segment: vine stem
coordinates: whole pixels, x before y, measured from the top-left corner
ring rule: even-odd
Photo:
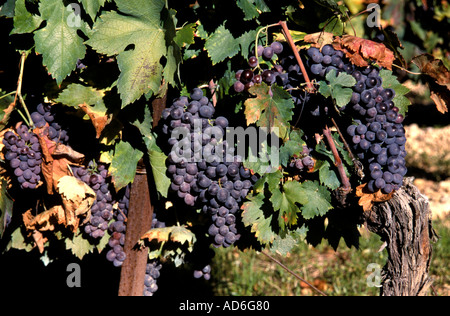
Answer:
[[[346,174],[343,164],[336,147],[329,128],[326,124],[323,130],[323,134],[326,139],[335,159],[335,166],[337,167],[342,183],[342,187],[341,189],[346,193],[351,191],[351,187],[350,182]]]
[[[360,163],[355,157],[352,152],[352,151],[339,128],[334,118],[331,118],[331,120],[334,126],[339,134],[342,141],[353,163],[354,163],[355,169],[358,175],[361,179],[364,178],[364,174],[362,165]]]
[[[315,88],[308,75],[305,67],[296,47],[289,30],[285,21],[280,21],[278,24],[282,27],[283,33],[288,43],[291,48],[298,63],[301,69],[304,78],[307,84],[307,88],[310,93],[314,92]]]
[[[18,98],[28,118],[24,117],[21,113],[21,115],[29,127],[34,127],[34,125],[27,107],[24,100],[22,96],[22,89],[23,81],[24,69],[25,61],[27,57],[27,53],[23,52],[21,56],[20,63],[20,71],[18,80],[17,85],[17,89],[15,94],[14,103],[14,108],[17,103],[17,98]]]
[[[296,278],[301,281],[305,283],[320,294],[324,296],[328,296],[325,293],[307,281],[291,270],[278,260],[269,254],[265,252],[262,252],[263,256],[264,255],[277,264],[285,270],[291,274]]]

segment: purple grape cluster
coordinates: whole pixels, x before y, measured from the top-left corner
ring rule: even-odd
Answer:
[[[107,253],[106,257],[108,261],[112,262],[114,266],[118,267],[122,266],[123,262],[126,258],[126,254],[124,250],[126,228],[126,224],[129,206],[130,192],[130,186],[127,186],[117,194],[122,197],[120,197],[117,204],[117,207],[113,209],[113,217],[114,221],[109,224],[108,230],[111,236],[109,240],[108,244],[111,248]]]
[[[213,118],[215,108],[199,88],[195,88],[189,98],[184,96],[174,100],[170,108],[165,109],[163,113],[163,132],[168,135],[168,142],[171,148],[167,161],[168,167],[167,169],[172,181],[170,189],[175,194],[189,206],[202,208],[203,212],[210,215],[213,222],[208,231],[213,240],[213,245],[217,247],[222,246],[228,247],[240,237],[236,228],[236,214],[239,210],[239,204],[247,195],[258,177],[243,166],[241,158],[234,155],[235,149],[234,145],[230,145],[223,138],[229,123],[225,117],[221,116]]]
[[[343,52],[336,50],[330,45],[325,45],[321,51],[316,48],[310,48],[307,52],[309,59],[307,63],[311,72],[318,79],[323,80],[328,72],[334,69],[337,73],[344,72],[354,77],[356,81],[353,90],[351,101],[341,110],[353,118],[352,123],[347,129],[347,134],[351,141],[352,147],[360,161],[364,163],[368,179],[367,187],[370,192],[375,192],[379,190],[387,194],[402,187],[403,179],[407,171],[405,159],[406,154],[405,145],[406,141],[405,130],[402,124],[404,118],[394,103],[395,90],[382,87],[382,79],[379,74],[379,69],[373,66],[364,67],[356,67],[345,58]]]
[[[203,278],[208,281],[211,277],[211,265],[209,264],[202,269],[200,270],[194,270],[194,278],[198,279]]]
[[[108,170],[104,164],[98,164],[94,161],[91,161],[88,166],[76,166],[72,167],[73,172],[75,177],[81,180],[92,188],[96,194],[96,200],[91,209],[91,216],[89,222],[84,227],[84,231],[92,237],[96,239],[98,238],[102,238],[109,226],[109,222],[113,217],[113,203],[114,205],[113,197],[111,193],[111,186],[110,177],[108,177]]]
[[[3,141],[6,150],[4,156],[6,161],[8,161],[13,172],[22,189],[35,189],[39,184],[41,180],[41,173],[42,153],[38,138],[25,124],[20,124],[16,129],[16,131],[9,131],[5,133]]]
[[[144,283],[144,291],[143,295],[146,296],[152,296],[157,292],[158,288],[157,284],[157,280],[160,276],[160,271],[162,267],[158,260],[152,260],[147,263],[146,268]]]
[[[263,60],[268,61],[272,60],[275,54],[278,55],[283,52],[283,45],[279,42],[274,42],[269,46],[264,47],[259,45],[257,48],[257,54],[249,57],[248,61],[249,69],[241,69],[236,72],[236,81],[233,86],[235,91],[239,93],[249,89],[249,88],[255,84],[260,84],[262,81],[270,85],[274,83],[279,73],[283,71],[282,67],[280,65],[276,65],[271,69],[267,69],[261,70],[256,68],[259,64],[259,56],[261,56]]]
[[[295,170],[298,173],[300,173],[306,170],[306,171],[311,169],[314,168],[315,163],[313,158],[310,155],[310,154],[312,150],[306,145],[304,145],[302,150],[303,151],[298,154],[300,155],[294,155],[291,159],[289,166],[290,168]]]
[[[44,134],[51,140],[57,143],[68,144],[69,138],[67,131],[62,129],[58,119],[56,114],[53,110],[50,104],[39,103],[37,107],[35,112],[31,113],[31,118],[33,121],[35,126],[39,128],[44,128]]]

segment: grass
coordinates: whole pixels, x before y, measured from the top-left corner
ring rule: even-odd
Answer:
[[[386,250],[378,251],[383,244],[378,236],[363,229],[361,231],[360,249],[349,248],[342,242],[336,251],[324,242],[315,248],[301,243],[296,250],[286,257],[271,254],[292,271],[311,283],[321,291],[330,296],[379,296],[379,288],[370,285],[369,281],[376,281],[373,267],[383,267],[387,258]],[[321,295],[266,256],[253,250],[242,252],[236,249],[217,249],[213,265],[213,287],[215,295],[224,296],[302,296]],[[435,281],[433,287],[430,291],[430,295],[450,295],[450,216],[445,219],[434,221],[433,225],[441,239],[434,246],[434,251],[430,272]]]

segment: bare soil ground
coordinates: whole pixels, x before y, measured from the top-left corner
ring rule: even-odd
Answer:
[[[425,195],[429,198],[431,209],[433,213],[433,217],[442,217],[450,213],[450,126],[438,128],[432,127],[420,127],[416,124],[405,126],[407,139],[406,148],[408,153],[406,158],[408,167],[410,171],[410,175],[415,177],[414,183],[420,190]]]

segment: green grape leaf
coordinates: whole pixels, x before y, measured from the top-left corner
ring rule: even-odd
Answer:
[[[151,91],[156,94],[159,90],[161,85],[163,68],[160,62],[161,58],[166,55],[167,51],[165,33],[161,20],[161,12],[164,7],[165,1],[161,0],[153,1],[138,0],[134,1],[116,0],[119,11],[127,15],[123,15],[116,12],[107,12],[98,19],[94,25],[94,31],[87,43],[98,52],[110,56],[117,55],[118,66],[121,71],[117,85],[122,101],[122,108]]]
[[[314,218],[316,216],[322,216],[326,214],[329,210],[333,208],[331,204],[331,195],[329,191],[325,187],[320,185],[318,181],[306,181],[301,184],[301,189],[298,193],[299,195],[298,199],[302,205],[301,207],[301,211],[303,218],[308,219]]]
[[[236,3],[239,8],[243,11],[244,15],[244,20],[247,21],[251,20],[259,16],[259,13],[257,9],[254,4],[254,1],[250,0],[237,0]]]
[[[91,17],[92,21],[95,21],[97,14],[100,10],[100,8],[104,6],[104,5],[107,0],[78,0],[78,2],[82,3],[83,7],[87,14]]]
[[[247,32],[246,32],[240,36],[237,40],[240,46],[240,52],[244,59],[249,59],[250,49],[255,40],[257,31],[256,30],[252,30]],[[264,36],[260,36],[260,39],[266,37]]]
[[[205,43],[205,47],[211,59],[213,65],[223,61],[227,58],[230,58],[236,55],[239,51],[239,43],[233,36],[229,30],[225,26],[224,24],[217,28],[214,33],[207,38]]]
[[[281,147],[279,153],[280,158],[280,162],[282,166],[286,167],[290,161],[290,158],[294,156],[294,155],[298,155],[303,151],[303,147],[306,143],[301,139],[303,132],[295,130],[293,130],[290,134],[289,138]]]
[[[273,242],[273,241],[277,235],[272,228],[273,214],[273,210],[267,207],[267,205],[264,200],[265,200],[264,194],[256,194],[258,195],[251,196],[248,201],[243,204],[242,209],[242,218],[244,225],[251,227],[251,231],[255,233],[255,236],[261,243],[266,244]]]
[[[384,89],[390,88],[395,91],[395,96],[393,99],[395,106],[399,108],[399,113],[403,115],[407,114],[408,108],[411,104],[411,102],[405,95],[411,91],[399,82],[393,72],[385,69],[381,69],[379,74],[383,81],[382,86]]]
[[[43,56],[43,64],[47,67],[48,71],[56,81],[58,85],[76,68],[77,61],[84,58],[86,52],[86,48],[81,37],[77,33],[79,29],[83,26],[81,21],[73,24],[71,18],[74,13],[70,10],[68,11],[61,1],[46,0],[42,0],[39,5],[39,9],[42,19],[46,21],[46,26],[36,31],[34,37],[37,52]]]
[[[9,18],[13,18],[15,13],[14,14],[15,5],[15,1],[17,0],[8,0],[2,5],[0,5],[0,16],[8,17]]]
[[[340,187],[340,182],[334,170],[331,169],[331,164],[327,161],[326,161],[320,166],[319,171],[319,179],[321,184],[324,185],[332,190],[334,190]]]
[[[176,35],[174,39],[174,42],[180,47],[188,46],[195,43],[195,39],[194,41],[196,29],[196,24],[194,23],[190,23],[185,25],[180,29],[176,32]]]
[[[14,27],[10,34],[18,34],[31,33],[39,27],[43,20],[40,16],[31,14],[26,8],[25,4],[25,0],[17,0],[15,5],[14,16]]]
[[[112,181],[117,191],[118,191],[134,181],[135,176],[138,162],[143,157],[143,153],[139,150],[132,147],[132,145],[127,142],[122,140],[116,144],[109,171],[112,176]]]
[[[319,87],[319,92],[325,97],[331,97],[335,100],[337,107],[342,107],[346,105],[350,102],[352,95],[353,90],[349,88],[354,86],[356,84],[356,80],[352,76],[345,73],[341,73],[336,76],[336,72],[333,68],[326,76],[327,82],[321,81]]]
[[[289,231],[289,233],[282,237],[279,235],[276,236],[270,249],[271,251],[281,255],[285,256],[295,248],[301,242],[305,241],[308,229],[304,224],[302,227],[297,229],[293,231]]]
[[[290,94],[275,84],[270,87],[267,84],[263,83],[252,87],[248,90],[256,98],[250,98],[245,101],[245,108],[244,112],[248,125],[256,123],[257,126],[266,128],[270,132],[274,132],[279,138],[286,139],[288,135],[290,125],[289,123],[293,115],[294,104]]]
[[[74,255],[81,260],[85,255],[93,252],[95,248],[95,245],[91,245],[91,243],[85,238],[83,238],[83,234],[79,233],[76,235],[72,237],[74,238],[65,238],[66,249],[71,251],[73,255]]]
[[[299,182],[295,181],[287,181],[282,185],[282,190],[278,189],[273,190],[270,200],[272,204],[275,211],[279,211],[279,216],[278,221],[279,225],[283,230],[287,227],[297,224],[297,214],[300,210],[296,203],[303,203],[302,196],[298,194],[301,189],[302,191],[302,186]]]
[[[106,112],[106,107],[103,99],[106,91],[96,89],[92,87],[85,86],[80,84],[73,83],[67,86],[67,88],[63,90],[55,100],[55,101],[66,105],[71,107],[78,108],[83,104],[91,105],[102,109]]]
[[[169,188],[172,181],[167,177],[166,173],[167,169],[165,162],[166,162],[167,157],[164,153],[159,150],[150,150],[149,153],[150,158],[150,162],[157,190],[163,197],[167,197]]]
[[[279,190],[280,183],[283,177],[282,171],[278,170],[276,172],[268,173],[263,174],[254,185],[253,190],[258,193],[263,193],[265,188],[265,184],[269,185],[268,186],[268,190],[271,192],[275,190]]]

